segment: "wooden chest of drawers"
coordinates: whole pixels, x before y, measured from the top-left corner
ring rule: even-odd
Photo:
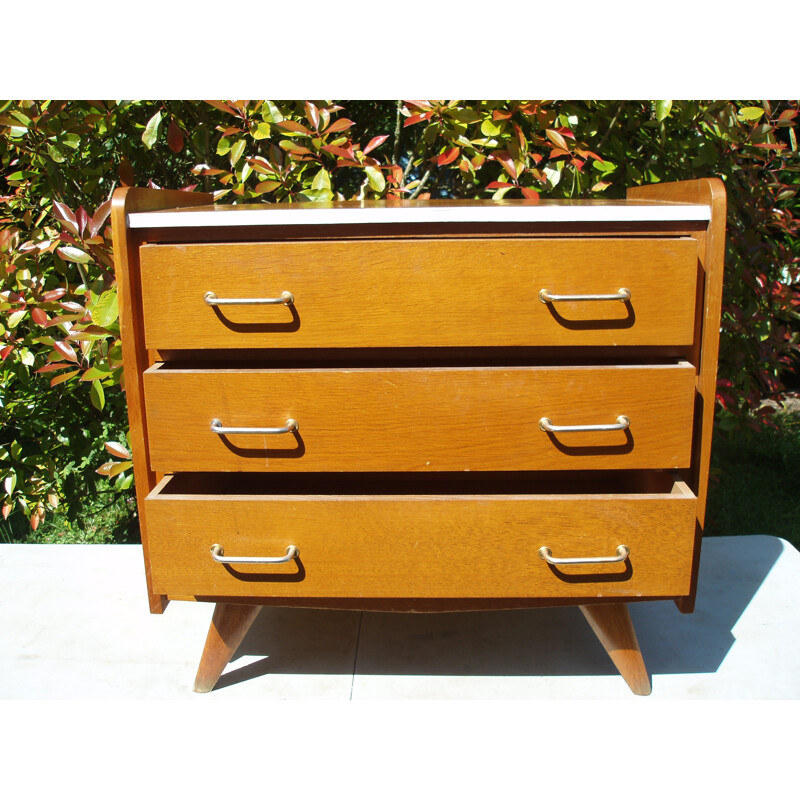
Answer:
[[[261,606],[272,605],[411,611],[515,608],[561,604],[578,604],[634,692],[648,694],[650,684],[627,612],[627,601],[673,598],[683,612],[693,610],[706,493],[716,374],[725,220],[725,190],[717,179],[632,189],[628,201],[530,204],[524,201],[213,207],[207,195],[137,189],[117,191],[113,214],[131,437],[151,610],[160,613],[171,598],[217,602],[195,689],[211,689]]]

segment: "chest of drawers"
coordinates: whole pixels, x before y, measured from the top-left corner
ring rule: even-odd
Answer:
[[[707,484],[717,359],[726,199],[721,181],[710,179],[638,188],[618,202],[444,202],[212,207],[209,196],[138,188],[117,191],[113,216],[126,383],[139,512],[151,611],[161,613],[170,599],[216,602],[195,689],[212,689],[259,609],[264,605],[409,611],[436,611],[578,605],[634,692],[645,695],[651,688],[627,609],[627,602],[672,598],[685,613],[693,608]]]

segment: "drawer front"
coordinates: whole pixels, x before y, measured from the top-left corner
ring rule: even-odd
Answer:
[[[694,338],[694,313],[698,263],[696,242],[690,238],[559,239],[515,240],[510,239],[342,241],[173,245],[147,245],[140,248],[143,308],[146,346],[153,349],[484,346],[689,345]],[[277,299],[286,291],[294,296],[293,304],[209,306],[203,298],[211,291],[220,299]],[[630,291],[630,300],[540,301],[541,289],[556,295],[613,295],[623,288]]]
[[[585,495],[299,496],[289,497],[161,494],[171,479],[167,477],[145,500],[153,587],[157,594],[206,597],[543,597],[601,597],[684,596],[689,593],[695,522],[695,498],[683,483],[675,483],[671,494]],[[299,559],[278,565],[222,565],[211,559],[211,545],[221,544],[224,557],[280,557],[293,545],[299,549]],[[539,549],[546,546],[555,558],[613,557],[622,544],[631,551],[623,563],[551,566],[540,558]]]
[[[690,462],[695,373],[690,364],[684,362],[667,366],[542,367],[398,369],[226,370],[172,369],[161,363],[144,373],[151,465],[157,472],[202,471],[407,471],[629,469],[683,468]],[[544,432],[539,421],[546,417],[554,426],[614,425],[622,415],[631,422],[626,430]],[[225,428],[282,428],[295,419],[298,430],[275,435],[232,432],[220,434],[211,431],[212,419]]]

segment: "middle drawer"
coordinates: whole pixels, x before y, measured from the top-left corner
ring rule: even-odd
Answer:
[[[684,468],[690,463],[695,371],[687,362],[655,366],[585,366],[346,369],[199,369],[157,364],[143,374],[151,467],[158,472],[205,471],[401,471],[647,469]],[[288,431],[281,433],[263,433],[264,428]]]

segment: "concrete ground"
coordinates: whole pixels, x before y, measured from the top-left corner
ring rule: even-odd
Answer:
[[[214,691],[204,696],[190,691],[212,612],[207,604],[175,602],[160,616],[148,613],[141,546],[0,545],[0,699],[45,700],[160,700],[184,698],[209,707],[236,698],[323,700],[490,700],[617,699],[647,704],[631,694],[575,607],[504,612],[413,615],[264,608]],[[653,685],[652,699],[800,699],[800,553],[783,540],[768,535],[704,539],[696,613],[682,616],[671,601],[632,604],[631,612]]]

